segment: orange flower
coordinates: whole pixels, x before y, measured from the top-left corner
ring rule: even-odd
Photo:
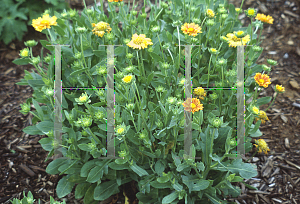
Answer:
[[[183,107],[185,107],[184,111],[185,110],[191,112],[191,110],[194,115],[194,112],[196,112],[200,110],[203,110],[203,104],[200,103],[199,99],[195,98],[187,98],[187,99],[183,104],[182,102]]]
[[[198,35],[197,33],[202,33],[201,30],[201,29],[198,24],[192,23],[186,23],[181,27],[181,31],[182,30],[184,34],[188,34],[190,36],[194,36],[194,37]]]
[[[262,22],[270,24],[273,24],[274,19],[270,16],[269,15],[267,16],[263,14],[258,13],[255,19],[260,20]]]
[[[280,93],[281,93],[285,92],[285,88],[281,85],[278,85],[277,83],[276,87],[276,91]]]
[[[124,0],[108,0],[108,2],[122,2]]]
[[[271,84],[269,76],[265,74],[262,75],[261,73],[256,73],[256,76],[255,74],[254,78],[257,84],[259,84],[259,86],[264,86],[262,87],[267,88],[269,84]]]
[[[258,115],[259,116],[255,118],[255,121],[261,120],[261,123],[264,124],[265,124],[266,121],[270,121],[269,120],[265,112],[261,110],[260,110]]]

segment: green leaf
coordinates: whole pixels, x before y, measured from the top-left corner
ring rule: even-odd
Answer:
[[[223,201],[215,196],[212,196],[206,193],[204,193],[207,197],[207,199],[208,197],[210,201],[214,204],[221,204]]]
[[[85,188],[86,194],[85,192],[84,201],[83,199],[84,204],[90,204],[94,203],[94,194],[96,186],[96,184],[92,184],[87,190]]]
[[[126,52],[125,46],[120,46],[114,49],[114,55],[117,56],[121,56],[125,54]]]
[[[172,187],[169,182],[165,183],[160,183],[156,180],[151,182],[150,181],[150,185],[155,188],[162,189],[167,188],[171,188]]]
[[[165,167],[162,161],[160,160],[158,160],[155,165],[155,172],[160,175],[162,174],[163,171],[164,173]]]
[[[53,26],[55,30],[60,36],[64,36],[65,34],[64,30],[60,27],[58,26]]]
[[[174,192],[173,192],[170,194],[164,197],[162,201],[163,204],[170,203],[174,201],[178,196],[178,192],[176,191]]]
[[[149,53],[152,58],[155,62],[164,62],[162,58],[158,55],[153,52],[151,53]]]
[[[83,72],[88,70],[90,68],[86,67],[88,68],[83,68],[79,70],[73,71],[70,75],[70,76],[80,74]]]
[[[105,168],[107,168],[107,164],[111,161],[109,160],[102,163],[101,164],[96,166],[92,169],[91,170],[88,175],[87,180],[88,182],[93,183],[94,183],[102,178]]]
[[[165,183],[169,181],[169,177],[167,176],[161,176],[163,177],[158,177],[157,180],[159,183]]]
[[[152,80],[154,76],[154,72],[151,72],[151,75],[150,73],[147,79],[147,85],[149,85]]]
[[[86,182],[85,183],[81,183],[76,186],[75,191],[75,199],[80,199],[85,195],[86,191],[86,190],[91,184]]]
[[[136,163],[134,163],[134,164],[129,166],[131,169],[141,177],[145,175],[149,175],[147,171],[146,171],[142,168],[136,165]]]
[[[254,134],[258,129],[261,123],[261,120],[258,120],[255,125],[254,128],[249,131],[249,134]]]
[[[13,61],[12,62],[17,65],[24,65],[29,64],[30,61],[31,63],[31,59],[29,58],[18,58],[20,59],[16,59]]]
[[[254,133],[250,134],[251,137],[258,137],[262,136],[262,134],[260,130],[259,129]]]
[[[81,176],[77,174],[73,174],[67,179],[69,182],[76,183],[81,183],[86,181],[86,177],[79,177]]]
[[[271,101],[272,97],[264,97],[257,99],[257,104],[256,102],[257,106],[259,106],[269,103]]]
[[[37,111],[38,115],[42,122],[43,120],[43,112],[41,108],[36,100],[32,99],[33,104],[35,108]]]
[[[176,169],[176,170],[180,172],[186,168],[190,167],[191,166],[186,163],[181,163],[183,164],[179,164]]]
[[[89,152],[92,150],[88,144],[79,144],[78,146],[81,150]]]
[[[39,142],[44,150],[49,151],[51,151],[53,147],[52,144],[53,139],[49,138],[41,138],[43,139],[39,140]]]
[[[61,179],[59,181],[56,188],[56,191],[58,198],[61,198],[71,193],[72,190],[75,184],[75,183],[68,182],[67,179],[69,176],[70,175],[66,176],[65,176]]]
[[[54,49],[54,46],[47,46],[52,44],[51,43],[45,40],[40,40],[40,42],[44,48],[45,48],[51,51],[54,51],[55,47]]]
[[[106,182],[102,183],[98,186],[95,188],[94,195],[94,199],[97,200],[104,200],[108,198],[112,195],[116,194],[120,192],[117,184],[115,180],[113,180]]]
[[[91,160],[87,162],[86,162],[81,169],[81,171],[80,176],[83,177],[87,177],[89,173],[89,172],[92,168],[96,166],[95,161],[96,160]]]
[[[22,131],[26,133],[26,134],[33,135],[44,135],[44,133],[37,128],[35,124],[34,126],[29,126],[23,129]]]
[[[112,169],[116,170],[120,170],[129,169],[129,167],[128,163],[124,164],[118,164],[114,162],[110,163],[107,165]]]
[[[50,121],[41,121],[43,122],[39,122],[36,126],[39,130],[45,134],[48,134],[51,130],[54,131],[54,123]]]

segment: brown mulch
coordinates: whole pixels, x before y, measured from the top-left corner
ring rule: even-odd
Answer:
[[[230,198],[226,199],[240,203],[273,203],[300,203],[300,127],[300,108],[294,104],[300,104],[300,45],[299,41],[300,33],[299,23],[300,19],[300,3],[296,0],[285,1],[275,0],[264,0],[259,1],[249,0],[244,2],[243,10],[250,7],[257,8],[262,13],[273,16],[274,24],[269,26],[265,25],[263,32],[263,53],[257,63],[266,64],[266,59],[272,58],[280,63],[272,71],[270,75],[272,84],[262,92],[261,96],[273,96],[275,84],[281,84],[285,87],[286,92],[277,96],[276,100],[272,107],[266,112],[270,120],[265,125],[261,125],[262,138],[267,142],[271,151],[268,155],[258,154],[250,161],[257,165],[259,175],[254,178],[247,180],[246,183],[256,187],[257,191],[246,187],[241,183],[237,184],[242,190],[242,195],[237,198]],[[31,191],[36,199],[41,199],[45,204],[51,196],[58,200],[55,190],[57,183],[62,176],[46,174],[45,170],[50,161],[44,162],[47,152],[42,149],[38,141],[45,136],[34,136],[25,134],[22,129],[30,125],[32,114],[24,115],[19,112],[21,109],[19,104],[24,103],[33,93],[31,86],[22,86],[16,85],[24,76],[24,70],[30,71],[35,68],[31,65],[19,66],[11,62],[18,57],[19,51],[25,47],[23,43],[16,41],[6,46],[0,43],[0,66],[1,70],[0,79],[0,160],[0,203],[9,203],[8,199],[22,198],[23,191]],[[135,194],[137,190],[135,181],[122,186],[119,193],[100,203],[104,204],[125,203],[125,196],[129,199],[130,203],[138,203]],[[33,28],[29,28],[29,31],[24,40],[45,38],[42,34],[35,32]],[[68,203],[83,203],[82,200],[75,201],[73,192],[65,198]],[[33,51],[35,56],[39,54],[42,45],[38,44]],[[249,25],[249,19],[241,14],[241,20],[245,25]],[[250,158],[254,152],[255,147],[251,152],[245,155],[246,159]],[[233,2],[238,8],[241,0]],[[260,107],[264,110],[269,104]],[[144,1],[140,1],[139,10]]]

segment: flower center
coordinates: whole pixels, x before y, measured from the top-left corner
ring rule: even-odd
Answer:
[[[263,84],[265,82],[264,79],[260,79],[259,82]]]
[[[188,30],[189,32],[193,32],[194,30],[194,28],[189,28]]]
[[[103,30],[102,31],[106,29],[107,27],[105,23],[99,23],[97,26],[98,31],[99,30]]]
[[[124,132],[124,128],[119,128],[117,132],[120,134]]]
[[[144,38],[140,37],[137,37],[134,41],[135,44],[141,44],[143,42]]]
[[[249,10],[248,13],[250,15],[254,15],[255,11],[253,10]]]
[[[41,24],[48,25],[50,24],[49,20],[45,20],[45,19],[41,21]]]
[[[192,108],[195,108],[196,106],[193,102],[191,105]]]
[[[238,31],[237,34],[239,35],[243,35],[244,32],[242,31]]]

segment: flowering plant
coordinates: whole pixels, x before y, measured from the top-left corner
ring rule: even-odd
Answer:
[[[241,191],[233,182],[241,182],[257,175],[256,169],[253,165],[245,163],[240,159],[229,159],[237,156],[236,145],[240,140],[236,141],[237,97],[237,86],[245,93],[245,100],[253,98],[250,104],[246,103],[245,138],[245,154],[252,149],[251,138],[262,136],[259,127],[265,115],[254,124],[254,116],[260,116],[259,106],[270,102],[271,97],[258,98],[258,86],[266,88],[270,85],[268,74],[271,70],[263,71],[263,66],[255,63],[262,51],[257,33],[258,27],[252,30],[252,24],[243,29],[237,18],[241,10],[221,1],[211,1],[207,0],[195,5],[193,0],[183,4],[180,0],[161,2],[159,7],[147,2],[151,9],[148,21],[144,6],[139,15],[122,2],[109,2],[109,17],[104,15],[103,8],[98,6],[83,10],[80,16],[73,10],[37,21],[33,25],[39,29],[47,29],[48,40],[39,42],[52,53],[46,57],[33,57],[30,46],[29,52],[23,51],[22,58],[14,61],[19,64],[32,63],[39,73],[26,73],[25,78],[19,84],[33,86],[35,92],[31,101],[37,111],[23,110],[34,114],[33,126],[23,129],[28,134],[45,134],[49,137],[39,140],[43,148],[50,152],[48,157],[52,156],[56,147],[61,147],[62,157],[51,162],[45,170],[50,174],[67,174],[57,183],[57,197],[63,197],[70,193],[75,185],[75,199],[84,198],[84,203],[94,203],[119,192],[119,186],[133,180],[137,182],[139,191],[136,196],[143,203],[176,203],[183,199],[185,203],[199,203],[203,202],[220,203],[228,203],[223,199],[229,196],[238,196]],[[61,47],[62,56],[61,67],[62,86],[67,87],[62,94],[62,142],[54,141],[54,101],[50,94],[54,86],[54,48],[49,43],[68,45]],[[108,128],[114,126],[114,149],[120,158],[98,158],[107,155],[109,139],[106,135],[111,133]],[[112,82],[111,67],[115,70],[114,84],[115,94],[114,122],[110,109],[113,105],[110,96],[108,82]],[[237,62],[237,46],[248,45],[245,50],[246,59],[241,55],[242,63]],[[122,45],[114,48],[114,55],[109,58],[105,47],[109,45]],[[237,81],[237,72],[245,73],[244,80]],[[191,71],[184,65],[189,63],[188,58],[192,58]],[[245,71],[240,72],[240,67],[246,60]],[[248,10],[251,21],[256,12]],[[117,26],[116,22],[122,22],[122,30]],[[120,13],[115,12],[116,5],[120,7]],[[186,128],[190,128],[190,135],[186,136]],[[284,91],[283,87],[277,87],[278,92]],[[186,78],[192,76],[192,83]],[[191,94],[187,94],[189,88],[192,88]],[[41,107],[37,102],[47,104]],[[190,48],[185,45],[197,45]]]

